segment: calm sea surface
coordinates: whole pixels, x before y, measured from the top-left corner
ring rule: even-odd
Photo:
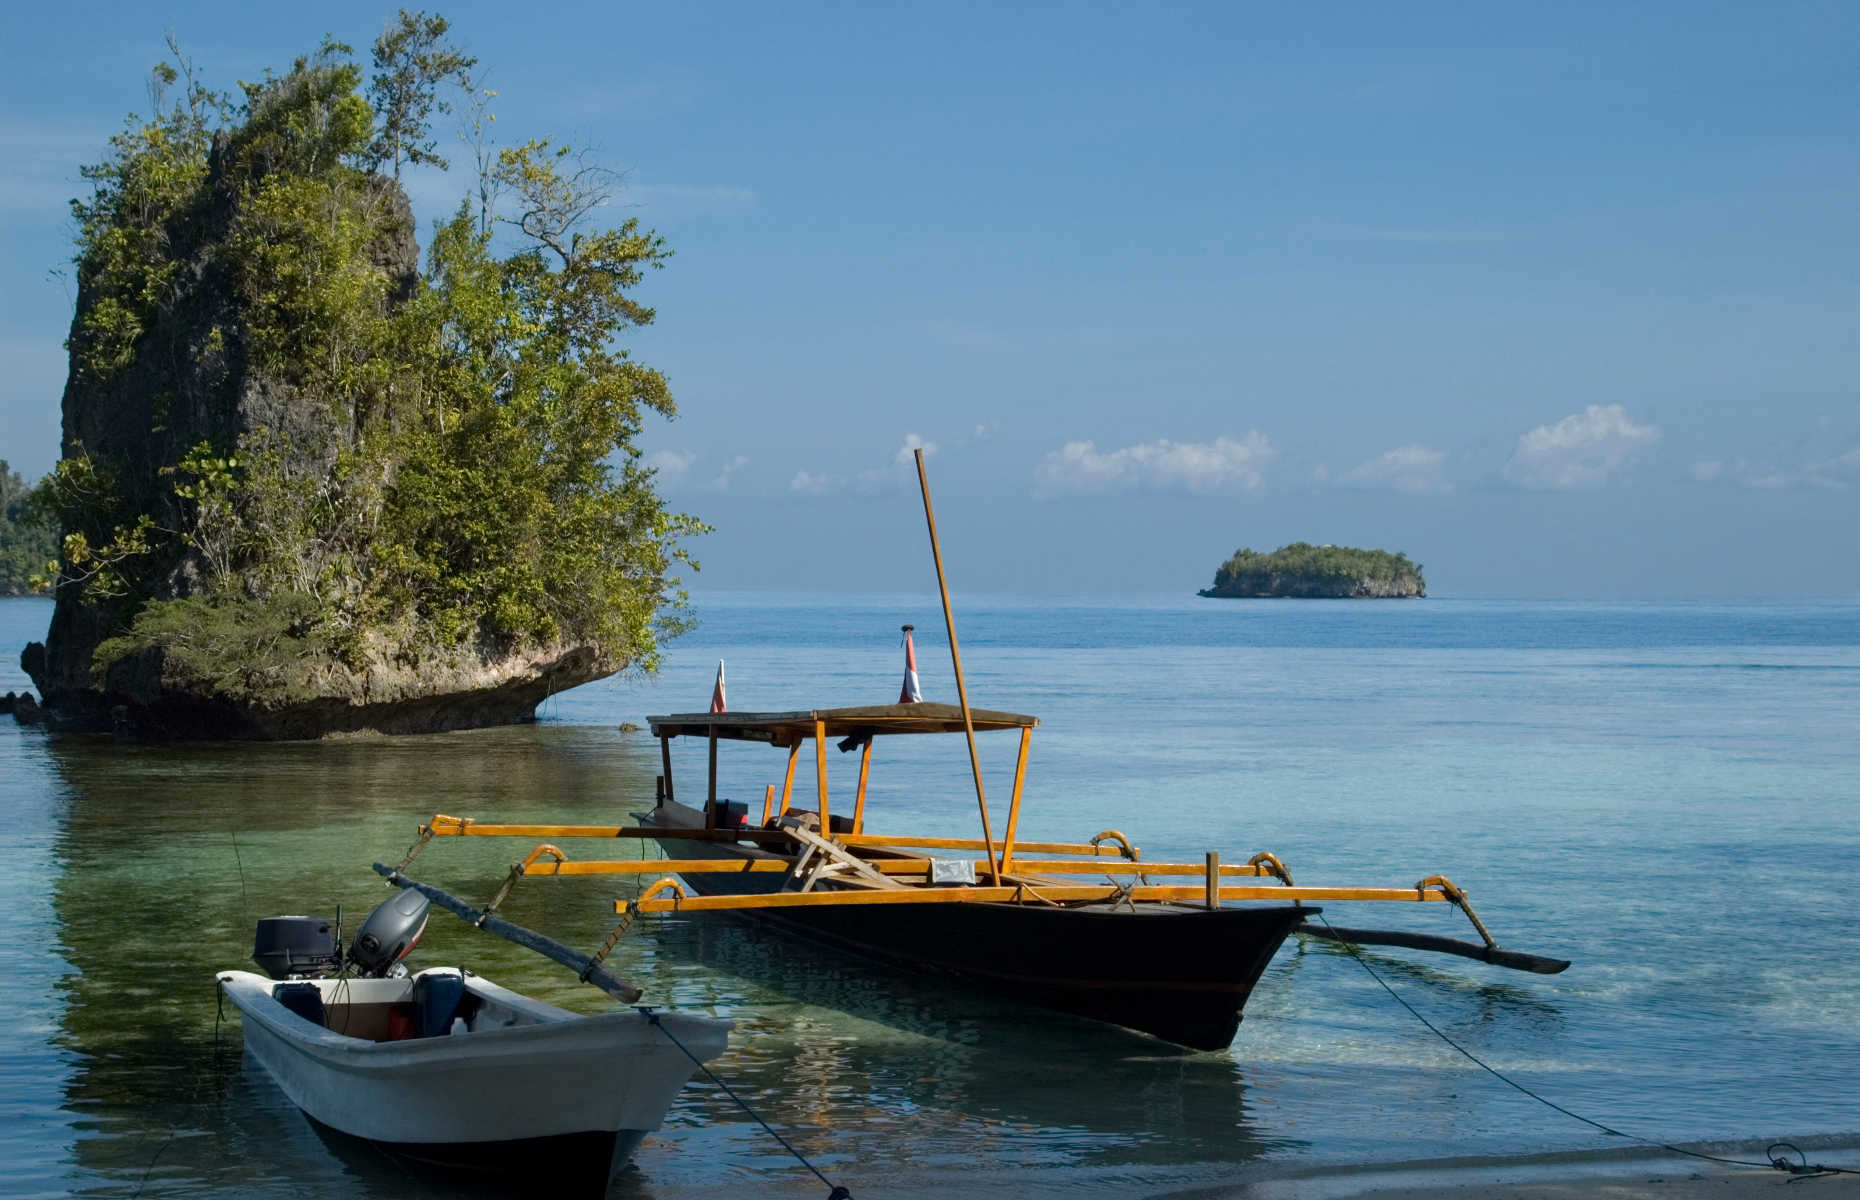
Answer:
[[[1634,1133],[1661,1138],[1860,1132],[1860,605],[1220,601],[1115,607],[963,602],[958,619],[975,704],[1038,714],[1021,836],[1075,841],[1117,827],[1153,858],[1276,851],[1301,883],[1407,884],[1439,871],[1459,882],[1506,945],[1576,960],[1555,978],[1394,951],[1372,959],[1406,999],[1475,1053],[1565,1106]],[[926,696],[955,699],[935,598],[703,597],[701,630],[674,644],[659,678],[610,680],[555,697],[534,726],[435,737],[292,745],[143,745],[0,726],[0,1191],[10,1195],[415,1196],[458,1192],[350,1142],[326,1143],[241,1054],[236,1015],[216,1013],[213,971],[246,965],[256,918],[289,911],[359,916],[384,896],[368,862],[397,859],[433,812],[512,820],[613,822],[650,803],[658,745],[618,723],[705,707],[717,658],[726,659],[732,709],[890,702],[900,678],[899,623],[915,622]],[[855,1195],[1162,1194],[1335,1163],[1595,1147],[1608,1139],[1532,1103],[1466,1063],[1398,1008],[1351,959],[1317,944],[1287,944],[1261,983],[1231,1051],[1188,1055],[1136,1036],[844,962],[719,919],[642,922],[612,959],[657,1002],[733,1018],[738,1030],[717,1071]],[[613,1192],[623,1198],[824,1192],[715,1089],[690,1086]],[[974,802],[961,738],[881,741],[867,816],[871,829],[974,835]],[[593,1012],[605,1001],[554,966],[437,914],[415,961],[465,965],[554,1002]],[[587,947],[604,935],[620,883],[593,878],[527,881],[506,905],[511,917]],[[522,846],[476,839],[432,844],[416,874],[485,899]],[[1444,905],[1329,905],[1333,921],[1466,935],[1463,918]],[[16,652],[47,627],[48,603],[0,600],[0,690],[25,686]],[[723,753],[723,795],[755,801],[780,775],[781,753],[742,745]],[[991,799],[1006,804],[1013,743],[982,738]],[[849,795],[857,756],[834,756],[832,787]],[[696,787],[702,750],[687,748],[676,767]]]

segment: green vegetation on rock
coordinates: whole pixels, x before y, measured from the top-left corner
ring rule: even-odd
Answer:
[[[29,488],[19,474],[11,469],[6,460],[0,459],[0,596],[17,596],[43,590],[43,577],[56,554],[58,541],[54,525],[35,502],[35,489]]]
[[[1217,569],[1213,586],[1198,593],[1203,597],[1235,598],[1293,597],[1300,598],[1393,598],[1426,596],[1421,568],[1401,553],[1295,542],[1268,554],[1242,548]]]
[[[141,657],[136,698],[181,694],[262,708],[322,697],[364,700],[368,679],[428,662],[570,662],[541,694],[625,667],[654,668],[661,639],[685,627],[675,570],[701,523],[666,509],[634,445],[647,413],[676,414],[665,377],[632,359],[617,339],[655,317],[630,294],[671,252],[635,219],[604,228],[594,221],[618,179],[572,148],[541,139],[501,148],[489,143],[491,94],[469,77],[476,61],[450,46],[444,19],[405,11],[375,45],[371,86],[347,46],[331,41],[230,98],[207,89],[179,51],[152,78],[153,115],[131,119],[102,162],[84,170],[94,193],[76,202],[78,302],[70,336],[64,455],[45,485],[62,534],[56,581],[60,606],[37,677],[42,692],[123,693],[111,670]],[[399,176],[405,163],[443,166],[429,123],[460,97],[477,179],[457,210],[435,228],[423,267]]]

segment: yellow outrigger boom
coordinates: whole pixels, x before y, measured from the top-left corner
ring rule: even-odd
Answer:
[[[905,848],[980,851],[984,843],[974,839],[842,833],[826,839],[797,822],[775,818],[772,828],[697,828],[672,831],[664,827],[496,823],[438,813],[418,830],[418,840],[397,870],[403,871],[433,837],[469,837],[589,839],[664,839],[773,849],[759,857],[573,860],[550,842],[539,845],[518,862],[484,911],[493,912],[521,877],[662,876],[651,890],[674,890],[670,898],[616,899],[615,912],[634,915],[834,906],[917,904],[1186,904],[1217,908],[1226,902],[1446,902],[1464,912],[1484,944],[1398,931],[1344,930],[1301,924],[1296,931],[1324,939],[1440,951],[1539,974],[1566,970],[1569,962],[1503,949],[1456,884],[1437,873],[1406,887],[1297,885],[1279,857],[1263,851],[1244,863],[1222,863],[1218,853],[1209,853],[1200,864],[1142,861],[1139,850],[1119,831],[1105,830],[1086,843],[1026,842],[1019,847],[1030,852],[1076,856],[1069,859],[1023,859],[985,885],[936,886],[929,883],[936,860]],[[791,890],[691,897],[671,876],[794,875],[794,854],[810,841],[825,841],[878,879],[848,872],[834,876],[835,890]],[[760,736],[759,722],[812,722],[815,713],[736,714],[729,728],[752,731],[743,740],[781,742]],[[659,718],[654,728],[669,740],[682,718]],[[1105,875],[1106,884],[1066,883],[1064,876]],[[1200,877],[1196,884],[1152,883],[1149,877]],[[1230,885],[1228,878],[1271,878],[1274,885]],[[1010,862],[1014,842],[1006,842],[1002,860]]]

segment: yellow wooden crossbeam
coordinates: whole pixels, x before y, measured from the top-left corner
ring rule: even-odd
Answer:
[[[734,830],[677,829],[614,825],[525,824],[484,822],[437,813],[426,827],[436,836],[518,837],[531,838],[663,838],[671,840],[793,842],[786,832],[754,829]],[[984,851],[987,845],[982,839],[922,837],[866,834],[840,834],[831,839],[849,847],[865,846]],[[1124,858],[1122,850],[1114,845],[1097,846],[1073,843],[1022,841],[1015,846],[1021,852]]]
[[[631,860],[542,862],[527,867],[524,874],[528,876],[569,876],[686,873],[706,874],[751,872],[755,873],[786,872],[794,865],[788,859],[764,859],[676,860]],[[919,863],[918,874],[924,870]]]
[[[793,866],[789,858],[766,858],[758,859],[675,859],[539,862],[525,868],[525,876],[567,876],[685,873],[785,872]],[[1202,864],[1170,863],[1085,863],[1068,860],[1020,860],[1013,875],[1042,875],[1085,874],[1134,875],[1143,873],[1166,876],[1202,875],[1206,869]],[[867,865],[888,876],[925,876],[929,867],[928,859],[865,859]],[[1222,876],[1251,877],[1270,875],[1270,871],[1247,865],[1221,865]],[[986,872],[978,863],[978,875]]]
[[[707,830],[703,829],[671,830],[655,827],[600,825],[515,824],[480,822],[473,819],[436,815],[427,826],[435,836],[454,836],[548,838],[637,838],[642,839],[673,838],[680,840],[731,842],[742,840],[762,842],[793,842],[784,831],[751,830]]]
[[[924,837],[863,834],[838,834],[834,839],[845,846],[904,847],[981,851],[986,850],[986,843],[979,839]],[[1020,841],[1015,844],[1018,851],[1049,854],[1071,854],[1123,858],[1122,850],[1116,847],[1069,843]]]
[[[1085,862],[1074,860],[1032,860],[1015,858],[1011,874],[1046,875],[1062,874],[1109,875],[1183,875],[1204,876],[1206,869],[1203,863],[1127,862]],[[1275,873],[1271,869],[1249,864],[1222,864],[1218,870],[1222,876],[1250,877],[1271,876]]]

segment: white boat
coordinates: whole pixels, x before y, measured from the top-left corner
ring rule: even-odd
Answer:
[[[241,1012],[246,1052],[267,1070],[290,1100],[318,1123],[423,1160],[465,1166],[521,1161],[557,1185],[567,1171],[600,1189],[662,1120],[667,1109],[699,1064],[723,1051],[731,1022],[679,1013],[626,1011],[586,1016],[550,1006],[458,969],[436,968],[397,978],[327,978],[281,981],[236,969],[218,974],[220,989]]]

